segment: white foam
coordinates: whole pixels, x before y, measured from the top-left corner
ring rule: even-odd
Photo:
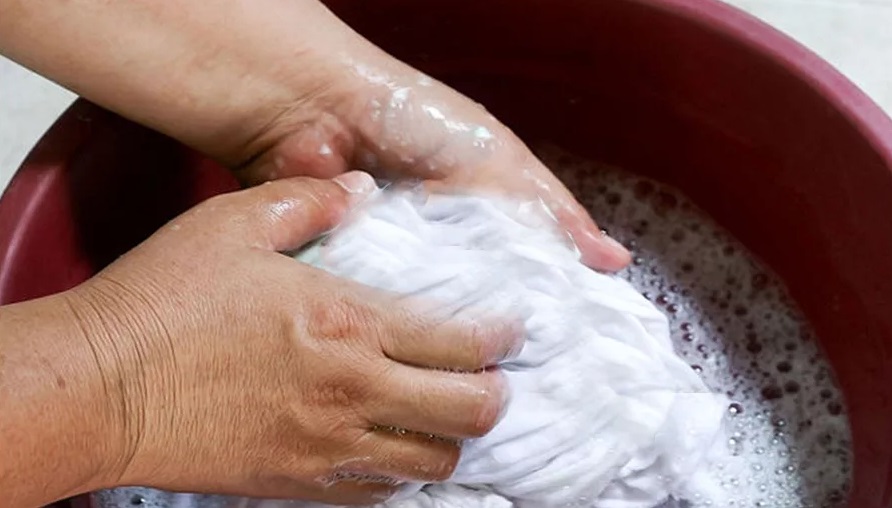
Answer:
[[[810,328],[775,277],[738,244],[678,192],[625,172],[602,167],[551,149],[539,155],[562,178],[604,227],[633,250],[636,262],[621,274],[662,308],[670,318],[676,351],[698,372],[710,387],[738,401],[729,408],[733,424],[727,450],[746,467],[715,468],[724,488],[733,494],[729,507],[820,508],[838,506],[848,488],[851,469],[850,434],[840,395],[829,367],[816,346]],[[222,497],[164,493],[148,489],[131,488],[108,491],[94,498],[100,508],[148,507],[235,508],[240,501]]]
[[[739,495],[733,507],[836,507],[848,490],[851,469],[850,434],[840,395],[829,366],[814,341],[812,330],[777,278],[740,245],[678,191],[623,171],[596,165],[548,148],[539,155],[575,193],[601,225],[633,251],[634,263],[621,274],[665,311],[670,320],[676,351],[699,373],[708,386],[738,401],[728,410],[735,416],[728,448],[750,466],[742,475],[725,475],[725,487]]]

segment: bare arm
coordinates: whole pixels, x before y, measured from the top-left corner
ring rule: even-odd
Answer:
[[[103,386],[96,359],[68,302],[70,295],[64,294],[0,308],[0,444],[0,489],[11,506],[39,506],[61,498],[108,484],[110,475],[117,468],[115,444],[119,441],[115,408],[111,401],[119,399],[118,386]]]
[[[605,236],[568,191],[513,133],[471,100],[394,59],[355,33],[316,0],[113,1],[103,0],[0,0],[0,52],[114,111],[170,135],[238,169],[245,181],[255,182],[288,176],[330,177],[354,168],[429,181],[473,191],[496,191],[545,202],[578,243],[586,263],[598,269],[615,270],[629,262],[628,252]]]
[[[344,214],[375,186],[368,174],[348,173],[334,180],[286,179],[217,197],[190,210],[90,280],[66,293],[0,309],[0,490],[5,508],[33,508],[74,494],[123,485],[141,485],[168,490],[321,501],[331,504],[367,504],[391,496],[401,481],[441,482],[450,476],[460,456],[456,440],[484,435],[494,426],[506,400],[504,380],[498,371],[486,370],[518,351],[524,337],[519,326],[493,321],[444,321],[420,314],[410,301],[336,278],[278,253],[296,248],[335,226]],[[414,431],[405,435],[385,430],[392,427]],[[386,479],[376,483],[356,474]],[[451,438],[431,441],[429,433]]]
[[[251,144],[265,142],[256,138],[281,111],[292,111],[301,103],[309,102],[332,81],[342,63],[331,57],[346,48],[369,51],[354,33],[317,1],[307,0],[123,1],[91,0],[0,0],[0,52],[91,100],[235,164],[260,148]]]

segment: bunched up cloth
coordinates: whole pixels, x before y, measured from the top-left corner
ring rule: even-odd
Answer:
[[[408,486],[398,497],[381,505],[391,508],[470,508],[535,507],[650,508],[673,505],[684,498],[695,504],[726,505],[714,470],[726,453],[723,422],[729,400],[710,391],[694,371],[673,352],[667,318],[623,279],[591,270],[580,262],[577,250],[540,204],[470,196],[430,195],[418,188],[389,188],[377,191],[356,213],[329,235],[299,253],[295,258],[337,275],[378,288],[439,303],[438,310],[447,314],[519,316],[525,323],[527,340],[520,356],[501,365],[512,393],[506,415],[487,436],[463,442],[462,457],[453,478],[445,484]],[[245,506],[284,506],[274,501],[256,501]]]

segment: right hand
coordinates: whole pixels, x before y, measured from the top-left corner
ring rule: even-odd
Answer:
[[[334,181],[296,178],[282,180],[211,199],[172,221],[148,240],[71,293],[70,302],[93,349],[109,400],[106,418],[114,445],[106,485],[143,485],[172,490],[356,504],[378,502],[394,493],[398,481],[442,482],[450,476],[460,455],[456,440],[484,435],[495,425],[506,403],[507,388],[499,370],[487,369],[518,352],[523,334],[513,322],[441,321],[413,311],[406,299],[342,280],[278,253],[296,248],[338,224],[347,209],[374,186],[364,173],[347,173]]]

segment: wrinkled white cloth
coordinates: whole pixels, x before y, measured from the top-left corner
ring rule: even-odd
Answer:
[[[320,242],[298,254],[297,258],[334,274],[397,293],[420,296],[443,304],[441,312],[521,316],[529,336],[520,357],[502,365],[513,394],[506,414],[493,431],[483,438],[464,442],[462,459],[450,483],[413,487],[385,505],[391,508],[541,507],[654,508],[672,500],[695,496],[722,506],[721,491],[709,469],[721,446],[727,398],[709,391],[697,374],[673,352],[666,317],[624,280],[589,269],[580,263],[577,250],[538,204],[522,204],[470,196],[427,195],[418,189],[379,190],[354,216]]]

